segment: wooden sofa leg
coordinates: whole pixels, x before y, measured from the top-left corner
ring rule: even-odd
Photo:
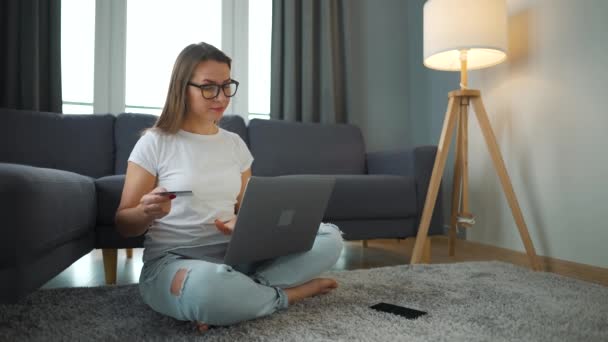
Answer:
[[[109,285],[116,284],[117,264],[117,249],[102,249],[104,267],[106,284]]]
[[[367,248],[368,246],[368,240],[362,240],[362,244],[363,248]]]
[[[126,255],[128,259],[131,259],[133,256],[133,249],[131,248],[127,248],[126,251]]]

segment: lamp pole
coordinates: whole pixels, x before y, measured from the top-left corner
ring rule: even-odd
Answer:
[[[461,49],[460,52],[460,73],[461,77],[460,86],[463,90],[467,88],[468,84],[467,63],[467,57],[468,49]]]

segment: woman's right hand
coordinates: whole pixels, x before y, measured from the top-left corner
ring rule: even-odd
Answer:
[[[159,195],[158,193],[164,192],[168,191],[163,187],[157,187],[147,194],[143,196],[140,201],[139,206],[142,210],[144,214],[147,218],[152,220],[159,219],[169,214],[171,207],[171,200],[175,198],[175,195]]]

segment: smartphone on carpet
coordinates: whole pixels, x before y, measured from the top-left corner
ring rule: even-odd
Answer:
[[[378,311],[385,312],[397,315],[402,316],[408,319],[415,319],[423,315],[427,315],[427,312],[417,310],[392,304],[382,302],[369,307]]]

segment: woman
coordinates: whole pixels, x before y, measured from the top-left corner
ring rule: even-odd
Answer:
[[[337,287],[337,281],[327,278],[313,278],[335,264],[342,249],[342,239],[337,226],[322,223],[313,247],[310,251],[278,258],[262,263],[232,267],[199,260],[184,259],[167,252],[174,248],[205,244],[232,232],[246,184],[251,175],[250,167],[253,159],[245,144],[238,135],[219,128],[217,123],[237,90],[238,82],[230,78],[231,59],[212,45],[201,43],[187,46],[180,54],[175,63],[164,108],[156,124],[141,137],[130,154],[121,201],[115,219],[118,231],[125,237],[145,235],[143,265],[139,286],[144,302],[157,312],[179,319],[196,322],[199,330],[204,332],[211,325],[225,325],[267,315],[305,298],[329,292]],[[194,197],[158,194],[168,190],[193,190]]]

